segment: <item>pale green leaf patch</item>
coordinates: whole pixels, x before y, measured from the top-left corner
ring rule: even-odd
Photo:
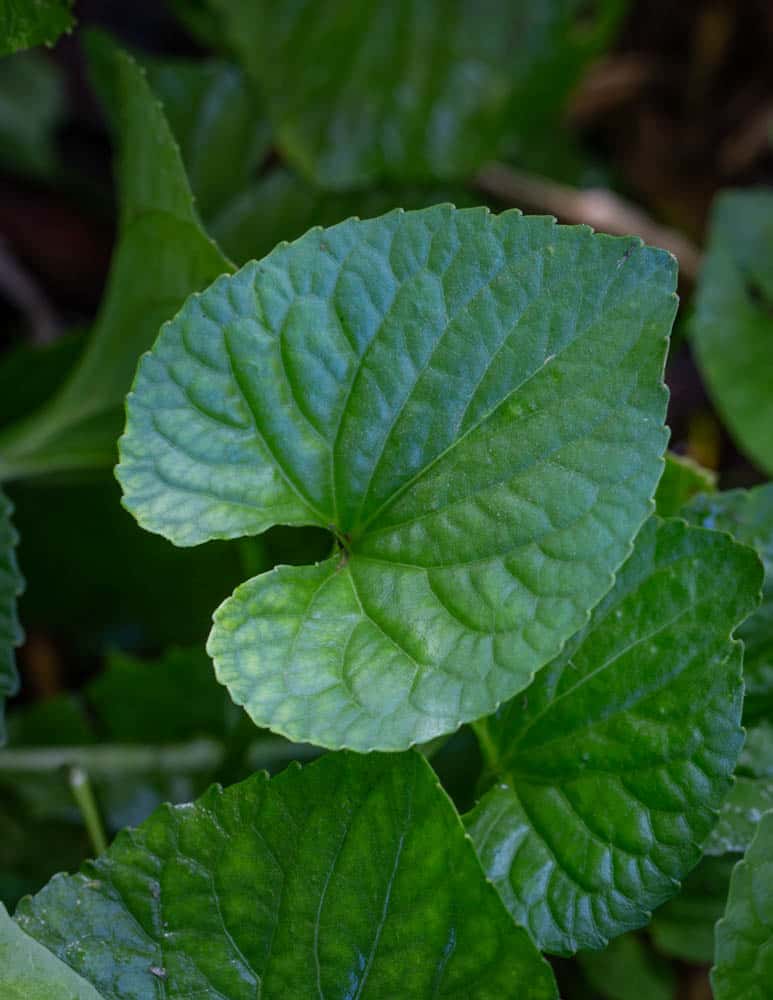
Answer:
[[[4,906],[0,902],[0,994],[4,1000],[101,1000],[100,995],[92,986],[40,944],[22,931],[17,923],[8,916]]]

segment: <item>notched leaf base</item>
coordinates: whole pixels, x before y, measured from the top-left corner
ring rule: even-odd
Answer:
[[[675,306],[675,260],[634,240],[595,235],[586,227],[560,227],[552,219],[440,206],[312,231],[191,298],[143,360],[131,395],[118,472],[127,506],[144,526],[182,545],[261,532],[273,524],[333,526],[348,555],[308,567],[283,567],[243,584],[218,611],[208,645],[219,677],[258,724],[298,740],[335,748],[398,750],[485,715],[521,689],[579,627],[608,588],[650,506],[665,449],[663,362]]]

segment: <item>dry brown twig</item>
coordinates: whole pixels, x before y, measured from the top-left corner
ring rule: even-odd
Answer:
[[[664,248],[674,254],[679,260],[681,278],[694,283],[700,266],[701,254],[697,246],[680,232],[659,224],[639,208],[608,189],[578,189],[520,171],[498,162],[483,166],[474,183],[483,192],[504,202],[527,210],[546,212],[569,224],[588,224],[596,230],[614,235],[638,235],[648,244]]]

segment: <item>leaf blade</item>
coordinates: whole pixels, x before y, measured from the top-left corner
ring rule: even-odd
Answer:
[[[768,263],[773,242],[773,194],[764,189],[722,192],[714,202],[710,226],[709,246],[696,293],[696,307],[691,329],[691,338],[701,370],[712,397],[740,448],[762,469],[773,475],[773,450],[769,429],[773,421],[773,378],[769,361],[773,322],[771,311],[773,296],[773,274]]]
[[[59,876],[34,899],[23,902],[16,914],[21,926],[95,983],[107,1000],[137,1000],[157,991],[152,966],[170,1000],[200,989],[235,998],[317,995],[339,995],[343,989],[363,998],[396,995],[409,997],[494,998],[517,986],[520,995],[538,1000],[556,997],[552,974],[522,929],[514,926],[483,877],[457,816],[420,755],[387,756],[330,755],[301,770],[295,766],[270,782],[261,774],[225,791],[213,788],[194,806],[159,811],[137,830],[120,837],[107,853],[76,876]],[[94,935],[91,954],[71,945],[74,935],[82,932]]]
[[[505,706],[497,716],[478,724],[494,785],[465,820],[485,866],[513,915],[528,927],[541,948],[564,954],[583,948],[602,948],[609,938],[647,923],[651,910],[677,891],[679,881],[701,857],[699,845],[709,835],[741,747],[741,645],[730,638],[732,628],[755,606],[761,571],[754,553],[723,535],[652,517],[639,534],[634,552],[619,574],[613,590],[593,612],[590,623],[536,679],[524,695]],[[725,583],[732,576],[737,593],[726,594]]]
[[[209,644],[218,671],[255,721],[300,740],[359,749],[404,749],[487,713],[522,687],[584,621],[588,608],[603,595],[650,505],[665,442],[662,370],[665,341],[675,307],[673,259],[634,240],[595,236],[587,228],[556,227],[552,220],[442,206],[314,230],[189,300],[142,361],[128,407],[117,472],[127,507],[143,526],[181,545],[260,532],[273,524],[313,524],[336,533],[339,563],[254,578],[218,611]],[[325,644],[325,669],[319,670],[309,632],[326,626],[316,611],[308,629],[295,613],[313,601],[325,580],[325,618],[336,641]],[[276,633],[249,622],[251,604],[265,625],[275,600],[293,620],[298,639],[288,639],[288,619],[275,619]],[[314,706],[315,691],[326,678],[337,685],[337,708]],[[286,680],[290,674],[307,694],[296,702]],[[233,639],[252,630],[249,649]]]
[[[82,353],[63,385],[40,410],[2,433],[1,480],[63,469],[104,467],[112,464],[122,402],[140,354],[151,345],[159,326],[189,295],[232,267],[200,226],[179,151],[160,107],[136,62],[107,38],[94,33],[88,42],[92,69],[114,119],[121,141],[117,172],[121,193],[119,236],[99,316]]]
[[[718,494],[697,496],[682,509],[681,515],[691,523],[718,530],[727,531],[740,542],[754,548],[762,561],[765,573],[761,605],[739,628],[738,635],[744,642],[744,670],[745,688],[744,717],[748,722],[763,718],[773,710],[773,484],[763,484],[748,490],[724,491]]]
[[[727,907],[715,930],[715,964],[711,972],[712,987],[717,1000],[763,1000],[773,974],[773,828],[773,810],[762,817],[755,836],[745,856],[735,867],[731,876]]]

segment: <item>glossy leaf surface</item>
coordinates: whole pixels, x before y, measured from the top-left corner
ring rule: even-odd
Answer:
[[[744,641],[745,719],[750,720],[766,717],[773,719],[773,484],[765,484],[748,490],[735,490],[696,497],[680,514],[692,523],[731,533],[738,541],[753,547],[761,558],[765,571],[761,607],[739,628],[738,637]]]
[[[727,907],[723,919],[717,924],[715,964],[711,974],[715,1000],[767,1000],[773,980],[773,810],[762,817],[755,836],[743,860],[736,865],[731,878]]]
[[[588,609],[604,594],[649,508],[664,450],[662,357],[675,306],[673,257],[632,240],[595,236],[585,227],[556,227],[551,219],[444,206],[312,231],[189,300],[142,362],[131,394],[118,474],[127,507],[143,526],[183,545],[259,533],[273,524],[319,525],[335,533],[338,551],[312,567],[279,567],[242,585],[217,611],[209,645],[219,678],[256,722],[299,741],[359,749],[404,749],[486,714],[525,685],[584,621]]]
[[[714,401],[740,448],[763,469],[773,475],[773,366],[770,359],[773,354],[773,193],[765,189],[722,192],[715,201],[710,228],[709,247],[697,290],[695,314],[692,325],[692,340],[702,372]]]
[[[4,1000],[100,1000],[100,996],[92,986],[32,938],[25,934],[8,915],[4,907],[0,902],[0,994]]]
[[[270,781],[262,774],[223,791],[216,786],[194,805],[161,809],[137,830],[121,834],[106,854],[74,876],[57,876],[40,894],[21,903],[16,916],[22,927],[97,987],[106,1000],[142,1000],[216,996],[232,1000],[283,1000],[290,997],[426,998],[432,996],[465,1000],[498,1000],[505,995],[537,1000],[557,997],[551,971],[525,933],[512,922],[483,874],[456,814],[422,756],[412,753],[399,756],[332,754],[301,770],[294,766]]]
[[[605,46],[625,5],[617,0],[604,0],[589,10],[576,0],[537,0],[513,5],[501,0],[407,0],[396,5],[388,0],[334,0],[322,6],[309,0],[212,0],[224,19],[230,45],[260,84],[286,160],[324,187],[344,189],[387,178],[399,180],[466,179],[484,162],[495,157],[514,134],[523,142],[555,120],[569,91],[588,60]]]
[[[189,293],[204,286],[231,266],[200,226],[179,151],[159,104],[135,60],[100,36],[91,36],[89,47],[92,69],[120,136],[121,151],[117,171],[121,197],[119,237],[101,310],[84,351],[64,385],[40,411],[0,435],[0,479],[63,469],[107,466],[112,461],[121,419],[120,409],[139,355],[150,346],[161,322],[172,315]]]
[[[713,826],[741,748],[742,646],[730,638],[733,628],[756,607],[762,572],[754,553],[722,534],[652,517],[644,527],[611,592],[593,612],[589,625],[569,642],[559,657],[540,673],[527,691],[478,725],[493,784],[466,822],[485,868],[514,917],[528,927],[541,949],[559,953],[604,946],[609,938],[648,923],[650,911],[678,891],[680,881],[700,858],[700,847]]]
[[[18,686],[18,676],[15,663],[15,647],[20,643],[22,636],[17,610],[17,597],[21,592],[23,583],[17,564],[15,552],[17,536],[11,521],[12,505],[0,491],[0,746],[5,740],[4,702],[6,698],[16,693]]]

